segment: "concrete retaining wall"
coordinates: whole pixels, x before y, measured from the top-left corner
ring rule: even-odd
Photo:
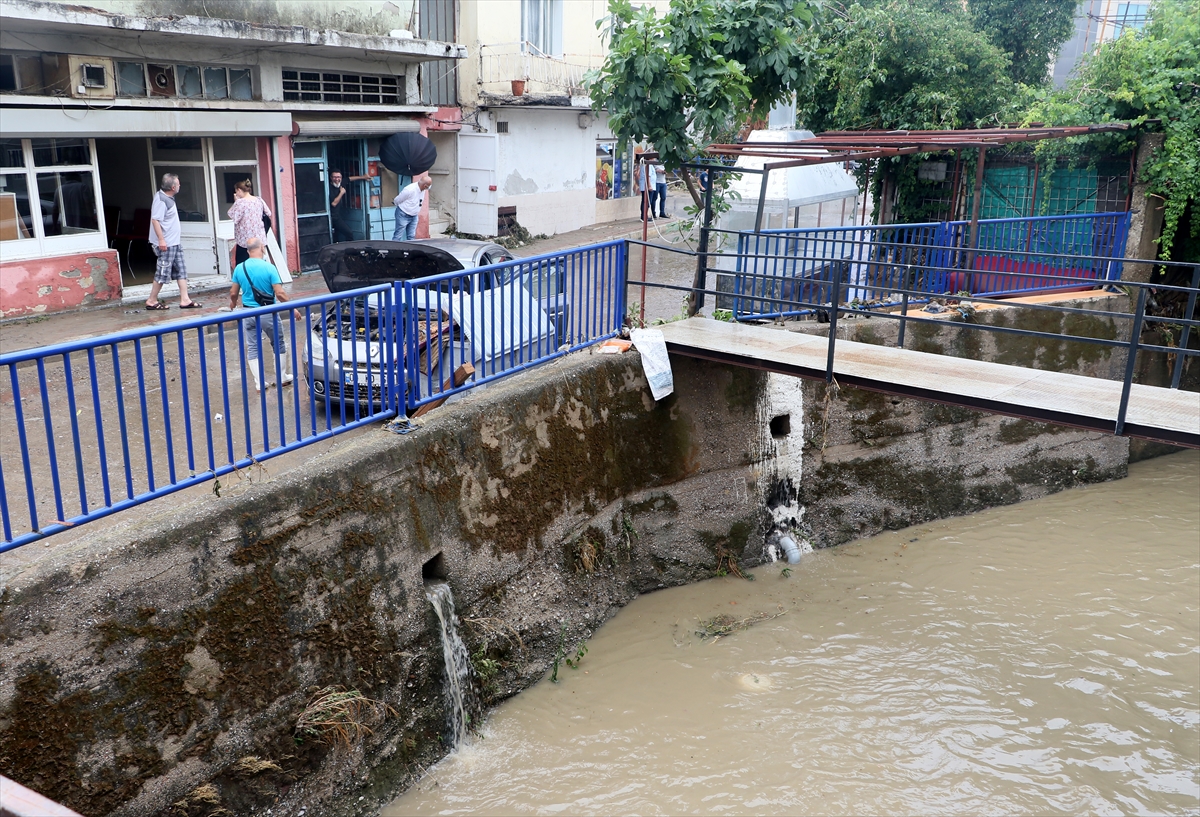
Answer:
[[[764,558],[764,535],[773,523],[792,525],[819,544],[1043,494],[1080,481],[1123,475],[1125,443],[930,406],[680,358],[673,359],[677,394],[655,405],[634,352],[618,357],[579,355],[441,408],[418,432],[402,437],[380,430],[315,461],[310,472],[290,474],[237,497],[209,496],[154,524],[127,520],[57,548],[53,543],[8,570],[0,600],[0,771],[86,815],[240,815],[270,805],[274,815],[370,813],[446,750],[442,659],[434,616],[423,592],[423,569],[448,576],[487,704],[495,702],[543,678],[563,636],[570,651],[637,594],[754,566]],[[295,732],[296,721],[316,692],[331,686],[355,690],[392,708],[370,734],[338,747]]]

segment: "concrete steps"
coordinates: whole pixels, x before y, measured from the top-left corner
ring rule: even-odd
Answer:
[[[443,236],[448,228],[452,225],[451,220],[435,208],[430,208],[429,213],[429,237],[433,238]]]

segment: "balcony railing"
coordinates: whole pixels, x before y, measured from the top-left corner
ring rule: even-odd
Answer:
[[[480,45],[479,50],[479,90],[483,93],[509,95],[514,94],[512,81],[523,81],[525,95],[565,95],[578,96],[583,94],[584,74],[602,62],[602,56],[584,55],[565,55],[561,58],[545,54],[530,42],[507,43]]]

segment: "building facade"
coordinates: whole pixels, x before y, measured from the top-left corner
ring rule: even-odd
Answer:
[[[1062,88],[1077,64],[1089,51],[1097,45],[1119,37],[1127,31],[1141,31],[1147,23],[1151,0],[1081,0],[1076,9],[1073,35],[1060,49],[1051,71],[1054,87]]]
[[[422,102],[421,67],[463,60],[467,51],[455,43],[419,39],[403,28],[386,34],[349,32],[278,23],[190,16],[137,16],[117,2],[104,10],[44,0],[0,0],[0,319],[78,307],[119,297],[137,297],[149,284],[154,261],[148,242],[150,205],[160,177],[169,172],[179,176],[183,250],[191,284],[200,287],[228,280],[234,227],[227,214],[236,182],[249,178],[273,212],[281,259],[289,272],[315,267],[316,252],[331,241],[329,177],[333,169],[360,179],[348,183],[347,219],[356,238],[390,237],[393,225],[391,198],[408,179],[391,173],[378,162],[379,143],[390,134],[405,131],[428,132],[457,127],[460,111]]]
[[[632,197],[627,170],[631,146],[619,144],[607,126],[607,116],[594,114],[585,87],[585,73],[602,65],[607,51],[603,28],[596,25],[607,13],[607,0],[459,0],[458,40],[468,46],[470,57],[457,65],[459,98],[466,122],[460,135],[458,229],[464,232],[493,235],[515,221],[533,233],[555,234],[602,222],[638,216],[637,201]],[[668,3],[656,2],[663,12]]]

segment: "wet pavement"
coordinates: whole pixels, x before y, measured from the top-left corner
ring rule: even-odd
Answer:
[[[33,360],[16,366],[20,403],[17,407],[10,374],[0,381],[0,450],[29,450],[33,483],[22,474],[21,457],[5,457],[4,474],[13,535],[27,531],[31,509],[41,526],[93,509],[192,474],[200,474],[233,459],[251,457],[254,466],[220,478],[224,492],[237,492],[297,468],[309,467],[316,457],[363,434],[379,433],[379,424],[366,425],[260,462],[264,444],[292,442],[354,420],[330,415],[302,383],[256,394],[242,365],[235,320],[162,336],[161,348],[154,340],[100,347],[90,361],[86,353],[73,353],[70,371],[60,357],[48,360],[40,374]],[[5,353],[152,327],[165,328],[218,314],[228,303],[228,288],[194,293],[204,308],[180,311],[177,298],[162,298],[171,308],[154,312],[129,303],[0,323],[0,350]],[[517,256],[533,256],[610,240],[642,237],[642,224],[635,220],[593,226],[514,248]],[[695,269],[694,257],[650,248],[645,255],[646,280],[689,286]],[[684,292],[630,286],[627,296],[635,316],[645,303],[645,322],[679,316]],[[214,483],[209,480],[138,507],[139,515],[166,513],[181,503],[214,493]],[[293,300],[328,293],[320,272],[309,272],[284,285]],[[123,516],[119,514],[49,537],[44,547],[76,539]],[[667,219],[647,226],[648,240],[685,246]],[[641,279],[643,247],[631,246],[629,280]],[[5,553],[5,559],[23,561],[44,545]],[[206,357],[192,336],[198,332],[208,336]],[[49,476],[54,458],[61,478],[58,490]],[[47,397],[39,397],[39,374],[45,375]],[[94,367],[99,388],[93,392],[89,372]],[[104,463],[92,454],[102,442]]]
[[[171,307],[165,311],[145,311],[139,303],[115,303],[88,309],[0,321],[0,352],[7,353],[29,348],[77,340],[216,314],[219,308],[228,305],[228,286],[195,292],[195,300],[203,304],[203,309],[180,311],[176,297],[161,299]],[[641,222],[636,219],[595,225],[531,242],[513,251],[518,256],[538,255],[604,241],[629,238],[640,239],[642,235]],[[647,280],[686,285],[691,283],[695,263],[693,258],[650,249],[647,259]],[[647,320],[677,316],[683,293],[647,289],[648,295],[642,300],[634,287],[629,294],[630,301],[646,301],[648,309]],[[296,276],[284,288],[292,299],[325,294],[328,290],[319,271],[310,271]],[[679,222],[661,219],[647,226],[648,240],[657,243],[680,243],[671,227]],[[638,279],[641,271],[641,249],[634,246],[630,258],[630,281]]]

